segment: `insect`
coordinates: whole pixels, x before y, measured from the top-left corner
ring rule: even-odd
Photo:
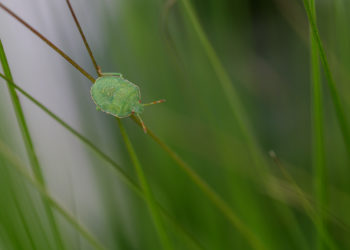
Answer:
[[[91,96],[96,105],[96,109],[119,118],[124,118],[135,114],[139,120],[145,133],[147,133],[146,127],[140,116],[144,109],[144,106],[165,102],[164,99],[145,104],[141,104],[141,94],[138,86],[123,78],[122,74],[118,73],[103,73],[100,67],[98,66],[77,18],[70,3],[70,0],[66,0],[68,6],[82,38],[86,48],[88,51],[97,73],[99,77],[95,79],[78,65],[68,56],[50,41],[28,24],[0,2],[0,7],[11,15],[30,30],[34,33],[68,61],[90,80],[94,83],[91,88]]]
[[[122,74],[118,73],[102,73],[99,68],[99,73],[100,77],[98,77],[93,85],[92,85],[90,93],[92,98],[96,105],[97,110],[100,110],[111,115],[115,116],[119,118],[123,118],[128,117],[134,114],[138,117],[145,133],[147,133],[147,130],[140,116],[143,111],[145,106],[164,102],[165,100],[160,100],[145,104],[141,104],[141,96],[140,91],[138,86],[123,78]]]

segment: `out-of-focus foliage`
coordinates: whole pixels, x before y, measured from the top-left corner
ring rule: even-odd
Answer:
[[[315,217],[314,172],[312,165],[312,150],[311,93],[308,21],[301,1],[294,0],[246,1],[212,0],[191,2],[200,23],[228,75],[242,105],[235,108],[249,121],[243,132],[236,113],[232,111],[227,94],[187,13],[182,1],[103,0],[99,1],[71,1],[98,62],[104,72],[122,72],[123,76],[140,87],[144,103],[165,97],[167,103],[147,107],[142,117],[149,128],[153,131],[186,161],[229,205],[248,230],[268,249],[321,249],[317,244]],[[146,203],[125,184],[106,161],[26,99],[20,95],[22,104],[50,193],[108,249],[162,249]],[[43,43],[0,9],[0,37],[8,55],[15,82],[85,136],[120,165],[131,178],[138,181],[114,117],[96,111],[88,93],[91,83]],[[176,221],[206,249],[251,249],[249,242],[182,170],[170,156],[128,118],[123,120],[155,197]],[[59,249],[37,191],[12,168],[5,155],[0,154],[0,249]],[[350,207],[349,159],[347,155],[325,79],[322,78],[326,161],[326,233],[337,249],[349,249]],[[16,1],[2,1],[36,27],[92,74],[96,75],[64,1]],[[349,16],[350,3],[343,0],[333,1],[316,1],[318,26],[337,85],[343,108],[348,111],[350,52]],[[0,79],[0,140],[12,150],[30,170],[25,148],[4,81]],[[65,249],[93,249],[60,214],[55,212]],[[173,224],[164,219],[164,224],[174,249],[195,249]],[[274,150],[282,161],[282,166],[302,190],[301,194],[268,155],[269,150]],[[311,211],[305,208],[305,197],[310,200]],[[248,144],[245,130],[253,140],[254,145]]]

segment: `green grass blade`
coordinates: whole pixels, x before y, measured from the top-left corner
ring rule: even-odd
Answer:
[[[119,118],[116,118],[124,141],[136,171],[140,184],[145,195],[145,198],[151,214],[154,223],[163,247],[163,249],[167,249],[170,250],[174,248],[171,245],[165,228],[162,222],[161,217],[155,202],[153,195],[146,178],[138,158],[130,140],[124,127],[122,123]]]
[[[12,102],[15,112],[18,124],[20,128],[22,136],[26,149],[32,170],[38,182],[45,186],[45,181],[34,147],[27,124],[24,115],[19,99],[14,88],[8,83],[8,87]],[[54,238],[59,249],[65,249],[54,215],[50,207],[44,199],[43,204],[48,217],[49,222],[53,231]],[[0,39],[0,59],[5,75],[8,79],[12,80],[12,75],[10,69],[4,49]]]
[[[324,71],[328,86],[334,106],[339,125],[341,130],[348,156],[350,157],[350,132],[348,124],[343,107],[341,103],[340,97],[338,93],[334,79],[330,69],[324,48],[320,38],[315,18],[312,11],[310,4],[308,0],[303,0],[304,5],[313,36],[315,40],[320,58]]]
[[[258,147],[256,140],[253,135],[254,134],[243,107],[237,92],[232,83],[229,76],[211,44],[204,31],[192,6],[189,0],[182,0],[183,5],[186,12],[194,29],[198,36],[200,41],[219,80],[219,82],[224,91],[225,95],[233,114],[237,121],[240,130],[246,141],[248,148],[256,166],[262,166],[264,162],[264,159]]]
[[[35,179],[31,177],[31,175],[27,172],[23,163],[19,160],[17,156],[13,154],[9,148],[0,140],[0,151],[5,158],[13,165],[15,170],[30,184],[39,192],[41,196],[65,218],[73,227],[77,229],[86,240],[96,249],[105,249],[78,221],[76,221],[74,217],[67,211],[53,198],[42,184]]]
[[[281,171],[284,177],[294,188],[298,196],[305,211],[311,219],[312,221],[316,226],[317,232],[323,243],[327,245],[329,249],[335,250],[338,248],[337,247],[332,238],[323,230],[322,229],[321,231],[322,227],[320,224],[320,220],[318,218],[318,213],[311,202],[310,203],[309,199],[302,189],[296,182],[294,179],[288,172],[282,164],[278,157],[277,156],[274,151],[270,151],[270,155],[271,157],[274,161]],[[324,213],[325,215],[325,211],[321,211]]]
[[[12,199],[14,203],[15,209],[17,210],[21,224],[23,227],[24,231],[25,231],[30,243],[30,249],[37,249],[36,245],[31,233],[30,228],[30,227],[27,222],[21,207],[19,203],[20,203],[17,197],[17,196],[14,185],[15,184],[10,181],[9,180],[8,187],[8,188],[12,194]],[[6,170],[6,166],[4,169],[3,175],[4,175],[6,179],[11,180],[11,176],[9,172],[9,171]]]
[[[310,37],[311,63],[312,100],[313,98],[312,107],[312,119],[313,129],[312,127],[313,135],[313,158],[314,180],[315,195],[316,197],[317,222],[316,226],[318,226],[316,240],[317,249],[321,250],[325,249],[325,243],[322,236],[323,234],[327,234],[324,215],[323,211],[327,210],[326,201],[326,173],[324,144],[323,113],[322,88],[320,67],[317,44],[314,36],[311,32]],[[310,4],[312,9],[312,14],[316,20],[316,9],[314,0],[310,0]]]
[[[131,189],[139,196],[146,201],[145,195],[140,188],[125,172],[114,160],[97,148],[94,144],[81,134],[70,126],[51,111],[21,88],[12,81],[5,76],[0,73],[0,77],[7,81],[11,85],[32,102],[42,110],[81,141],[89,147],[99,156],[109,164],[113,167],[113,169],[117,174],[120,179]],[[182,227],[159,203],[157,203],[161,211],[167,219],[182,236],[196,249],[204,249],[197,240]]]
[[[189,177],[203,192],[209,199],[223,214],[230,222],[247,240],[254,249],[266,249],[264,245],[260,241],[251,231],[239,218],[235,213],[223,199],[187,164],[184,160],[167,145],[150,130],[148,128],[147,133],[164,151],[168,153],[170,157],[174,160]],[[141,125],[139,121],[133,117],[133,119],[140,127]]]
[[[2,192],[0,197],[3,199],[6,193],[7,192],[9,193],[14,206],[14,213],[17,213],[18,216],[13,216],[18,218],[28,238],[27,246],[29,248],[28,241],[32,247],[31,249],[40,249],[44,247],[49,250],[54,249],[52,243],[49,238],[47,232],[44,228],[43,222],[41,219],[42,215],[39,216],[37,208],[35,204],[38,200],[33,198],[38,196],[33,196],[32,190],[28,189],[28,185],[21,180],[21,178],[17,179],[12,170],[12,168],[7,167],[8,163],[0,156],[0,168],[2,181],[1,182],[2,186],[0,189],[5,188],[7,191]],[[8,217],[10,219],[12,213],[5,212],[7,205],[3,200],[0,203],[3,204],[2,209],[2,216]],[[8,226],[6,226],[6,230],[9,230]],[[6,183],[3,182],[6,180]]]

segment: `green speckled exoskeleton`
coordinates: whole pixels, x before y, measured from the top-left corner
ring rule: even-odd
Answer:
[[[115,116],[119,118],[123,118],[128,117],[134,114],[137,116],[141,123],[144,131],[146,134],[147,130],[141,118],[140,115],[143,111],[145,106],[164,102],[166,100],[160,100],[145,104],[141,104],[141,96],[140,91],[138,86],[123,78],[122,74],[118,73],[102,73],[99,67],[98,70],[100,77],[98,77],[94,83],[91,88],[91,96],[96,105],[97,110],[100,110],[108,114]]]
[[[0,2],[0,7],[16,19],[34,33],[68,61],[84,75],[93,82],[91,89],[91,96],[97,107],[97,109],[119,118],[124,118],[135,114],[139,120],[146,134],[147,130],[140,116],[143,111],[145,106],[164,102],[164,99],[145,104],[141,104],[141,96],[139,87],[126,79],[119,73],[103,73],[98,65],[88,44],[78,20],[74,12],[69,0],[66,0],[67,4],[81,36],[96,70],[98,76],[97,80],[83,69],[61,50],[50,41],[13,12],[3,4]]]

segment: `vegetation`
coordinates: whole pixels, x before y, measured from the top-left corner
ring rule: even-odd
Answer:
[[[59,1],[42,4],[38,1],[4,1],[0,1],[0,59],[1,63],[0,86],[0,249],[236,249],[318,249],[350,249],[350,217],[347,212],[350,207],[349,157],[350,153],[349,104],[347,100],[350,60],[349,33],[347,26],[350,3],[343,1],[320,2],[312,0],[294,1],[192,1],[188,0],[146,1]],[[121,72],[125,78],[140,86],[143,103],[164,98],[167,102],[145,110],[142,116],[149,131],[146,135],[136,117],[119,119],[96,110],[90,95],[90,88],[99,73],[99,67],[105,72]]]

